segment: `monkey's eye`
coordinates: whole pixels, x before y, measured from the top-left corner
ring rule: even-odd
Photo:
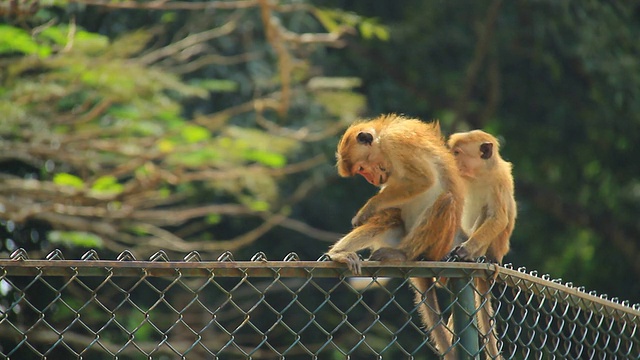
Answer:
[[[456,149],[456,150],[453,151],[453,155],[456,156],[458,156],[460,153],[460,151]]]

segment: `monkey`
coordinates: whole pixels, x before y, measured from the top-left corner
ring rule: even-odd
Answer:
[[[514,182],[512,174],[512,164],[502,159],[499,152],[499,143],[495,137],[481,130],[475,130],[468,132],[452,134],[447,143],[453,155],[466,188],[462,217],[461,226],[468,239],[455,247],[450,254],[464,261],[472,261],[482,256],[493,262],[501,263],[510,246],[510,237],[514,229],[517,211],[514,193]],[[479,307],[481,302],[480,296],[487,296],[483,310],[478,313],[479,330],[487,340],[486,350],[490,358],[500,358],[496,336],[490,326],[493,310],[489,294],[490,288],[488,281],[478,278],[476,282],[477,291],[476,302]]]
[[[368,200],[352,220],[353,230],[335,243],[327,253],[330,259],[346,264],[353,273],[361,274],[361,261],[356,252],[363,249],[372,250],[369,260],[388,262],[423,259],[439,262],[452,249],[454,237],[461,224],[464,188],[453,155],[448,151],[438,122],[426,123],[416,119],[391,114],[380,116],[372,120],[355,122],[347,129],[338,144],[336,155],[338,174],[342,177],[361,175],[371,184],[380,188],[379,192]],[[430,337],[437,351],[443,354],[451,348],[452,334],[442,320],[432,278],[410,278],[415,292],[415,299],[424,325],[431,333]]]
[[[508,253],[510,246],[510,237],[514,229],[517,212],[514,194],[514,182],[512,174],[512,164],[502,159],[499,152],[499,143],[495,137],[481,130],[474,130],[469,132],[452,134],[448,141],[448,145],[455,158],[460,174],[466,186],[466,192],[461,223],[463,231],[468,235],[468,239],[456,247],[452,253],[464,261],[474,260],[481,256],[486,256],[492,262],[501,263],[504,256]]]

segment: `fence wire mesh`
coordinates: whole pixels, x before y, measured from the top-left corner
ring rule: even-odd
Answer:
[[[354,277],[342,266],[329,261],[300,261],[293,253],[282,261],[268,261],[261,252],[250,261],[235,261],[228,252],[215,261],[202,261],[198,253],[190,253],[182,261],[171,261],[164,252],[158,252],[147,261],[137,261],[130,252],[122,252],[115,260],[99,260],[96,251],[88,252],[78,260],[64,260],[61,251],[54,251],[42,260],[30,260],[24,250],[18,250],[7,259],[0,260],[0,357],[7,359],[176,359],[271,359],[275,358],[426,359],[439,358],[429,340],[429,329],[424,328],[413,300],[410,277],[431,277],[450,280],[436,286],[442,312],[440,321],[450,331],[471,329],[476,347],[464,348],[460,332],[454,334],[452,345],[444,358],[567,359],[640,359],[640,306],[608,299],[521,269],[476,263],[414,262],[391,266],[372,262],[364,270],[366,276]],[[454,327],[446,320],[461,306],[464,290],[473,300],[462,309],[470,321]],[[488,300],[491,305],[491,330],[482,329],[477,322]],[[499,355],[487,351],[492,335],[497,339]],[[486,280],[491,285],[488,292],[479,291],[478,280]]]

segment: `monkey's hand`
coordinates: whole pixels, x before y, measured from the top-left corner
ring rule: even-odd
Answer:
[[[352,222],[353,227],[357,227],[363,224],[372,217],[375,212],[375,211],[372,207],[368,206],[365,206],[359,210],[357,214],[353,217]]]
[[[361,264],[362,262],[360,258],[357,253],[344,251],[345,252],[339,252],[331,254],[328,254],[331,260],[342,263],[346,264],[348,268],[353,274],[357,275],[361,275]]]
[[[390,261],[403,261],[407,260],[407,255],[401,250],[393,248],[385,247],[377,250],[372,253],[368,260],[371,261],[381,261],[385,262]]]

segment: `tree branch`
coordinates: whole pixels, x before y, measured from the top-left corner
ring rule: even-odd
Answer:
[[[225,24],[219,27],[208,30],[198,33],[190,35],[179,41],[170,44],[166,46],[148,53],[138,58],[137,61],[145,65],[148,65],[156,62],[164,58],[172,56],[188,48],[207,41],[227,35],[234,31],[237,25],[237,21],[240,17],[239,14],[234,14]]]
[[[213,1],[194,2],[182,1],[155,0],[146,2],[138,1],[122,1],[100,0],[69,0],[70,3],[76,3],[91,6],[96,6],[111,9],[133,9],[156,10],[219,10],[240,9],[249,8],[257,6],[258,0]]]
[[[272,15],[270,5],[267,0],[259,0],[261,17],[266,33],[266,39],[275,51],[277,56],[278,66],[278,70],[280,75],[281,91],[280,103],[277,112],[283,119],[289,110],[290,102],[290,95],[292,64],[292,56],[286,48],[285,43],[282,38],[282,33],[280,23],[278,19]]]

